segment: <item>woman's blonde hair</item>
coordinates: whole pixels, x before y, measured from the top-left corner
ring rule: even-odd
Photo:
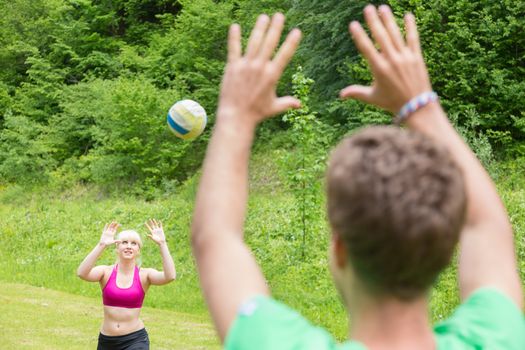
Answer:
[[[141,249],[143,245],[142,240],[140,236],[136,231],[132,230],[125,230],[118,233],[118,234],[116,239],[121,241],[127,238],[131,238],[137,241],[139,245],[139,246]]]
[[[139,248],[140,249],[141,249],[143,245],[142,240],[140,234],[133,230],[124,230],[117,234],[116,240],[120,240],[121,241],[125,239],[132,239],[138,242]],[[140,254],[139,255],[136,260],[136,265],[140,267],[142,264],[142,260]],[[118,262],[118,258],[116,262],[117,264]]]

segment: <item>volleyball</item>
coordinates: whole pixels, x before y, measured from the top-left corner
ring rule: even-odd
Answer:
[[[178,137],[184,140],[190,140],[195,138],[203,132],[207,122],[207,116],[203,107],[198,103],[192,100],[182,100],[177,102],[169,109],[167,117],[167,123],[172,132]]]

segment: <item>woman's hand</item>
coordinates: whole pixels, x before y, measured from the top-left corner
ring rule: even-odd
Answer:
[[[149,221],[145,223],[145,225],[151,233],[147,236],[150,238],[157,244],[160,245],[164,243],[166,243],[166,239],[161,222],[154,219],[150,219]]]
[[[100,239],[100,244],[101,244],[105,247],[116,243],[120,243],[120,240],[115,240],[114,238],[117,231],[120,226],[121,225],[114,221],[109,224],[106,224],[104,227],[103,232]]]
[[[432,90],[427,70],[423,58],[414,16],[408,13],[405,17],[406,41],[403,37],[396,23],[390,8],[385,5],[379,6],[379,13],[374,5],[368,5],[364,11],[365,19],[376,42],[379,50],[374,45],[372,41],[358,22],[352,22],[349,27],[353,39],[358,49],[368,62],[374,78],[372,86],[351,85],[342,90],[340,94],[342,98],[350,97],[371,104],[375,105],[394,113],[398,113],[404,104],[419,94]]]

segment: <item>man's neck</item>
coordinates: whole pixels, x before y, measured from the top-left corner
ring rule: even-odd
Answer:
[[[352,318],[352,325],[350,335],[350,339],[358,341],[364,344],[368,350],[380,350],[385,349],[394,350],[398,349],[409,350],[413,349],[422,350],[432,350],[436,349],[436,344],[428,316],[428,306],[426,298],[422,297],[410,302],[404,302],[394,299],[383,300],[379,301],[364,297],[360,299],[351,310]]]

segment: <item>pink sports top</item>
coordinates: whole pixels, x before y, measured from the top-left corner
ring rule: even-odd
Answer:
[[[135,267],[132,285],[128,288],[122,288],[118,287],[116,281],[118,269],[118,264],[116,264],[108,281],[102,291],[103,305],[108,306],[128,308],[141,308],[145,297],[145,293],[140,280],[139,268],[136,265]]]

